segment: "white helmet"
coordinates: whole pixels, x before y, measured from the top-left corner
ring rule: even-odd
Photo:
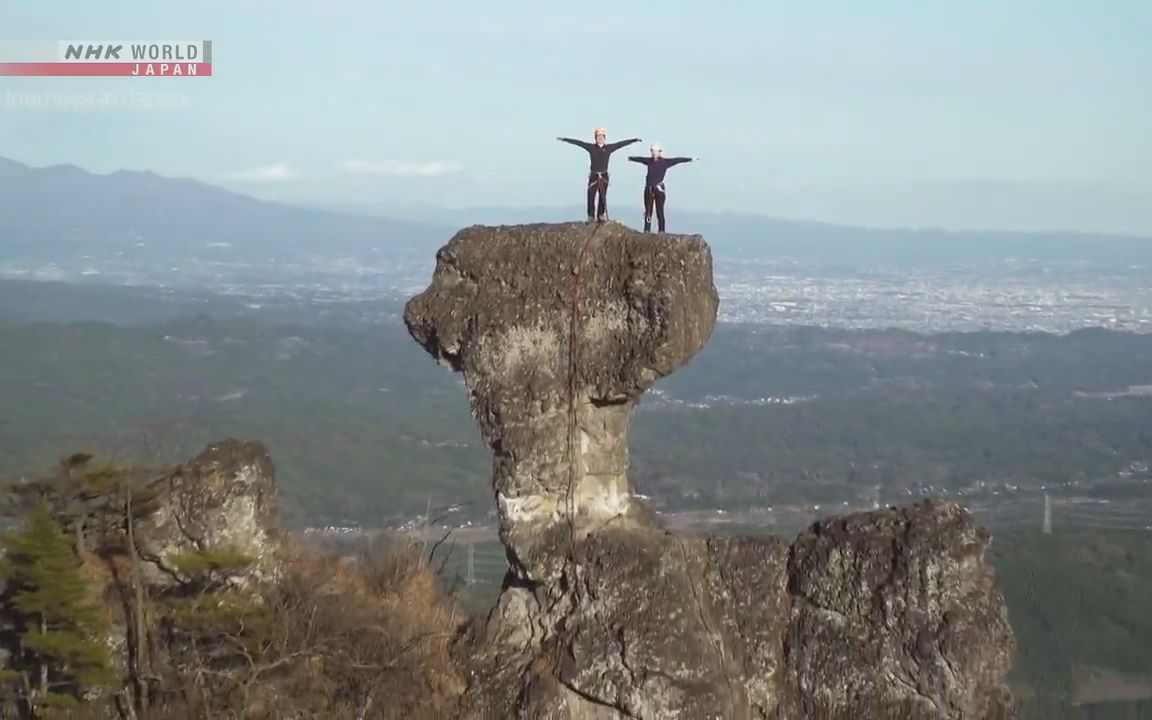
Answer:
[[[650,148],[650,152],[662,152],[663,148],[659,143],[653,143]]]

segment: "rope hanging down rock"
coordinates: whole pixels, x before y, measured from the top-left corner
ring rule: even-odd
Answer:
[[[568,414],[567,457],[569,469],[569,475],[566,499],[566,510],[569,527],[569,555],[575,545],[575,514],[576,510],[575,487],[579,476],[578,465],[578,435],[579,431],[578,412],[579,371],[581,359],[581,320],[580,305],[583,273],[592,247],[602,226],[598,224],[583,242],[573,270],[574,277],[569,310],[570,318],[568,345]]]

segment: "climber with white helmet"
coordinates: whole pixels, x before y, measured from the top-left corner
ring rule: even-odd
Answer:
[[[663,150],[661,144],[655,143],[650,147],[650,156],[629,156],[629,161],[640,163],[647,166],[647,173],[644,191],[644,232],[650,232],[653,207],[655,206],[658,222],[658,229],[661,234],[666,231],[665,214],[666,189],[664,180],[667,169],[674,165],[682,163],[691,162],[697,158],[683,157],[666,158],[662,154]]]
[[[640,138],[633,138],[612,143],[606,143],[606,131],[602,128],[597,128],[594,132],[594,143],[589,143],[571,138],[557,137],[558,140],[586,149],[590,157],[590,169],[587,194],[587,214],[589,223],[597,219],[602,222],[607,220],[607,193],[609,182],[608,164],[611,154],[621,148],[640,141]],[[597,215],[596,200],[599,196],[599,210]]]

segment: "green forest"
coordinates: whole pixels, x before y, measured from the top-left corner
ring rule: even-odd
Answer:
[[[1152,384],[1152,337],[1089,329],[1066,336],[994,333],[923,336],[905,332],[721,325],[698,357],[643,396],[633,419],[631,476],[637,488],[668,508],[856,502],[880,485],[885,496],[998,484],[1030,487],[1072,485],[1112,495],[1146,491],[1152,451],[1151,399],[1139,387]],[[192,300],[159,313],[153,303],[105,300],[111,319],[74,321],[0,317],[0,477],[45,467],[63,447],[95,452],[134,462],[177,461],[213,440],[229,437],[261,439],[270,448],[281,478],[289,521],[298,525],[382,525],[436,505],[464,504],[480,517],[490,510],[489,456],[470,417],[461,378],[439,367],[409,338],[393,304],[274,306],[256,313],[215,297],[206,301],[212,313],[199,312]],[[40,317],[53,317],[51,308],[38,307]]]
[[[1152,615],[1152,532],[1112,530],[1069,530],[1048,535],[1033,531],[997,532],[990,555],[1009,608],[1009,618],[1018,643],[1017,660],[1012,677],[1014,694],[1023,705],[1028,719],[1048,718],[1143,718],[1152,713],[1152,698],[1136,702],[1098,702],[1102,698],[1128,691],[1138,695],[1152,684]]]

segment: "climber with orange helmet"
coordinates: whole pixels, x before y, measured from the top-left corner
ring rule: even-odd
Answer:
[[[607,220],[607,203],[606,199],[609,182],[608,164],[611,154],[621,148],[640,141],[640,138],[633,138],[612,143],[606,143],[606,131],[602,128],[597,128],[594,132],[594,142],[590,143],[570,138],[558,137],[558,140],[586,149],[590,157],[590,169],[587,194],[587,214],[589,223],[597,219],[602,222]],[[598,215],[596,205],[597,195],[599,199],[599,210]]]
[[[696,158],[684,157],[665,158],[662,154],[662,148],[660,144],[656,143],[650,147],[650,157],[636,156],[630,156],[627,160],[647,165],[647,173],[644,191],[644,232],[650,232],[653,206],[655,206],[658,222],[658,229],[660,233],[664,233],[666,228],[664,207],[666,199],[666,189],[664,179],[668,168],[681,163],[691,162]]]

